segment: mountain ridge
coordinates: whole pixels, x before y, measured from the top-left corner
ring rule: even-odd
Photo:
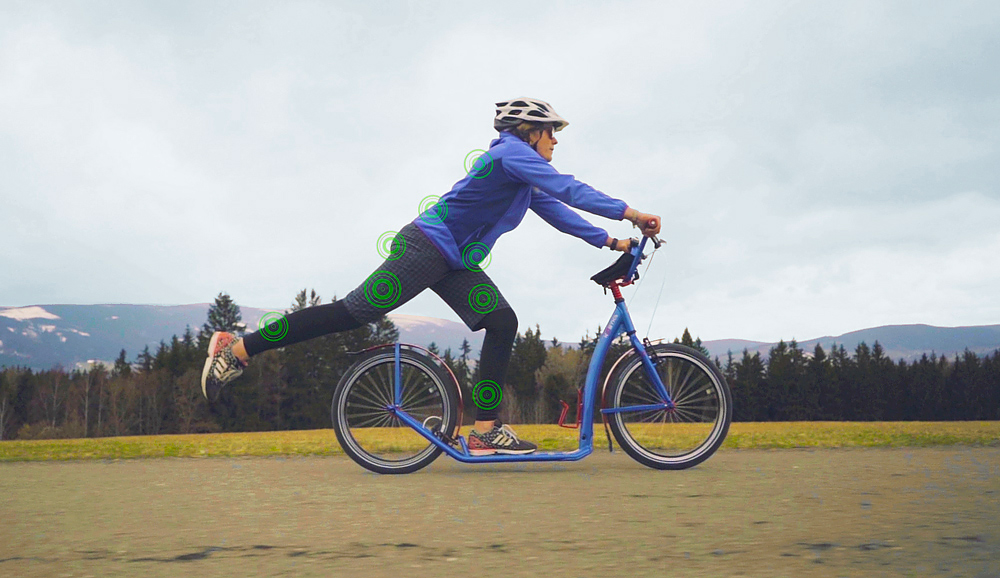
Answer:
[[[168,342],[174,334],[180,337],[188,325],[196,333],[206,319],[209,303],[177,305],[107,304],[89,305],[51,304],[0,308],[0,366],[21,366],[44,371],[58,364],[68,369],[84,366],[91,360],[110,363],[124,347],[130,362],[148,345],[153,352],[161,341]],[[827,336],[796,342],[809,355],[818,343],[828,352],[833,344],[842,345],[851,353],[862,340],[871,347],[878,340],[892,360],[914,360],[926,353],[952,357],[968,349],[978,355],[990,354],[1000,348],[1000,325],[940,327],[923,324],[881,326],[854,331],[838,336]],[[396,324],[402,341],[428,347],[433,341],[442,352],[449,348],[456,357],[463,339],[469,339],[473,359],[477,358],[485,332],[471,332],[462,322],[412,315],[391,313],[387,316]],[[721,339],[702,342],[713,358],[717,357],[724,363],[730,350],[736,358],[746,349],[750,354],[759,353],[765,358],[775,343],[736,339]],[[252,330],[265,313],[286,310],[281,308],[266,309],[243,306],[241,311],[243,322]],[[563,344],[574,348],[576,341]],[[551,337],[544,342],[551,348]]]

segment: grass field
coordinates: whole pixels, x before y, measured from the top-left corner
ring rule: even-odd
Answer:
[[[298,431],[144,436],[52,440],[0,441],[0,462],[15,461],[180,457],[219,457],[297,455],[343,455],[332,429]],[[723,448],[748,449],[870,447],[920,447],[950,445],[1000,446],[1000,421],[983,422],[801,422],[733,423]],[[542,450],[572,450],[577,446],[578,431],[552,425],[520,425],[515,428],[521,438],[537,443]],[[406,451],[418,450],[426,442],[408,429],[389,436],[382,429],[377,436],[386,447]],[[595,426],[595,447],[599,450],[607,446],[602,424]]]

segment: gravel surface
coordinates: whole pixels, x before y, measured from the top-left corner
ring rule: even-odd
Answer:
[[[448,575],[557,576],[1000,576],[1000,448],[936,448],[809,450],[722,450],[698,468],[679,472],[655,472],[619,453],[598,452],[582,461],[553,464],[461,465],[444,456],[423,471],[404,477],[370,474],[345,457],[157,459],[0,464],[0,576],[373,576],[433,576]]]

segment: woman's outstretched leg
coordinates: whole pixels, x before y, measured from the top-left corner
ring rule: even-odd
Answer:
[[[331,333],[337,333],[358,328],[363,325],[352,317],[341,300],[329,304],[314,306],[296,311],[284,317],[288,325],[288,332],[281,340],[266,339],[258,332],[251,333],[233,344],[232,352],[246,365],[251,357],[264,351],[289,345]],[[265,333],[269,335],[281,334],[280,320],[272,323],[266,327]]]
[[[241,340],[228,333],[217,332],[210,343],[208,357],[202,377],[203,393],[211,400],[216,399],[222,387],[240,375],[251,357],[266,350],[283,347],[323,335],[350,330],[375,321],[404,304],[427,288],[437,283],[449,273],[449,267],[443,256],[415,224],[409,223],[397,234],[405,241],[405,251],[399,250],[399,255],[389,258],[362,283],[343,299],[330,304],[309,307],[287,315],[288,332],[279,340],[271,341],[264,336],[281,334],[281,326],[274,322],[263,332],[251,333]],[[404,244],[393,240],[393,246],[403,247]]]
[[[263,335],[278,335],[282,331],[280,320],[271,323],[264,330],[248,334],[234,346],[234,352],[239,356],[238,346],[242,345],[247,359],[264,351],[287,346],[328,334],[352,330],[361,327],[361,323],[352,316],[341,299],[332,303],[308,307],[291,313],[283,317],[287,323],[287,332],[281,339],[272,340]]]
[[[268,350],[286,346],[324,335],[355,329],[363,325],[351,315],[342,300],[332,303],[310,307],[293,312],[269,325],[262,331],[255,332],[237,340],[231,333],[215,332],[209,345],[209,355],[203,370],[202,381],[203,393],[209,400],[216,401],[223,386],[240,375],[252,356]],[[279,335],[283,330],[286,322],[288,331],[279,339],[269,339],[263,335]]]

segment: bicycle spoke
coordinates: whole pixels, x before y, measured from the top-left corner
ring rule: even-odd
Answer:
[[[431,395],[425,392],[423,386],[413,386],[403,390],[402,393],[402,400],[399,406],[406,408],[414,407],[413,406],[417,400],[422,399],[422,396],[426,397]]]
[[[384,409],[388,406],[384,401],[380,401],[371,397],[366,395],[360,391],[354,391],[352,396],[351,403],[358,403],[353,401],[353,398],[358,398],[371,405],[358,404],[363,407],[378,408]]]
[[[389,407],[396,403],[396,366],[394,354],[379,354],[370,356],[372,360],[349,376],[334,411],[340,411],[342,442],[351,457],[366,467],[370,464],[392,469],[405,468],[434,455],[437,448],[400,419]],[[400,358],[399,377],[399,407],[420,423],[430,416],[436,416],[450,423],[456,418],[446,407],[449,397],[439,375],[432,369],[431,360],[403,352]]]
[[[674,405],[672,409],[663,409],[617,412],[610,418],[631,442],[629,447],[641,449],[642,453],[657,463],[683,462],[717,437],[712,434],[724,416],[717,383],[711,373],[687,354],[670,351],[656,359],[657,375],[661,380]],[[646,374],[641,362],[636,361],[619,379],[614,406],[619,409],[663,403],[655,383]]]
[[[374,397],[365,398],[372,403],[378,404],[382,407],[388,406],[391,402],[392,396],[385,385],[384,381],[375,382],[374,379],[381,376],[376,375],[370,376],[366,373],[359,382],[358,385],[361,385],[362,380],[372,387],[366,388],[357,388],[353,391],[362,391],[370,392]]]
[[[353,427],[364,428],[384,427],[384,424],[391,418],[391,414],[384,410],[380,412],[373,412],[366,415],[376,416],[371,419],[352,424]],[[356,417],[360,417],[356,414],[352,414],[349,419]]]

